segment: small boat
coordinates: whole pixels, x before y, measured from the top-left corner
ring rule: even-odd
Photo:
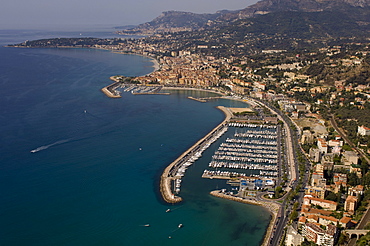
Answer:
[[[182,228],[183,226],[183,224],[179,224],[178,227],[178,228]]]
[[[146,224],[143,226],[147,227],[150,227],[150,224]]]
[[[171,211],[171,209],[167,209],[166,212],[166,213]]]

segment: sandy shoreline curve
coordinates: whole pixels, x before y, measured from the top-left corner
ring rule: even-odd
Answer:
[[[145,76],[150,75],[150,74],[159,70],[161,66],[160,65],[160,64],[157,59],[151,56],[140,54],[130,52],[126,52],[112,51],[112,52],[116,54],[133,55],[145,57],[149,59],[150,59],[150,60],[153,64],[152,66],[154,70],[151,72],[147,74],[143,75],[140,76]],[[107,49],[105,50],[109,50],[111,49]]]
[[[273,230],[275,224],[277,220],[279,211],[281,206],[273,202],[265,201],[259,201],[248,199],[244,199],[242,198],[229,195],[223,193],[219,190],[215,190],[210,192],[211,195],[217,197],[224,199],[227,199],[233,201],[254,205],[261,206],[268,210],[272,217],[269,223],[269,225],[265,233],[263,241],[262,246],[266,246],[269,245],[269,240],[271,237]]]

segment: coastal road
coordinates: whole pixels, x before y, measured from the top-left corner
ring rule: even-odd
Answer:
[[[296,158],[294,151],[295,149],[294,142],[298,140],[294,138],[294,134],[288,120],[284,116],[280,111],[268,105],[264,102],[260,100],[252,98],[247,98],[251,101],[256,102],[262,105],[271,111],[272,113],[277,115],[279,119],[284,123],[284,128],[286,136],[285,137],[286,155],[286,159],[288,166],[290,170],[290,178],[291,182],[289,186],[293,189],[296,187],[298,178],[298,168]],[[286,202],[284,199],[281,212],[279,217],[270,238],[270,245],[279,245],[279,242],[282,237],[284,229],[287,224],[288,218],[291,211],[290,207],[285,211]]]
[[[279,245],[280,240],[284,229],[287,224],[288,216],[289,212],[285,210],[286,203],[285,200],[282,204],[280,214],[279,212],[280,217],[278,217],[277,222],[277,223],[274,228],[273,232],[271,236],[270,243],[271,246]]]

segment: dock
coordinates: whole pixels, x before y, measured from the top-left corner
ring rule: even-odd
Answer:
[[[206,100],[202,99],[189,96],[188,99],[194,100],[200,102],[204,103],[207,102]]]
[[[102,92],[107,96],[111,98],[121,98],[121,96],[118,91],[114,90],[117,88],[121,86],[122,82],[117,81],[101,89]]]
[[[166,167],[161,176],[160,183],[160,191],[163,198],[166,202],[171,203],[177,203],[182,201],[182,198],[176,195],[175,189],[177,184],[179,184],[179,179],[181,183],[181,173],[184,172],[185,167],[189,163],[192,158],[197,158],[195,155],[209,146],[210,142],[215,140],[215,134],[222,133],[232,116],[231,112],[228,108],[221,106],[216,107],[225,113],[225,119],[209,133],[192,146],[175,160],[170,164]]]
[[[136,95],[170,95],[170,93],[166,92],[142,92],[134,93],[134,92],[131,94]]]

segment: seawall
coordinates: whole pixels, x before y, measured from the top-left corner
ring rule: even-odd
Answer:
[[[121,95],[117,92],[114,90],[123,82],[120,82],[114,79],[113,75],[112,77],[109,78],[114,81],[116,81],[115,82],[101,89],[102,92],[107,96],[111,98],[121,98]]]
[[[169,165],[166,167],[161,176],[160,183],[160,191],[163,198],[166,202],[171,203],[177,203],[182,201],[181,197],[174,195],[172,188],[172,183],[176,178],[171,174],[176,173],[174,170],[179,168],[179,164],[181,160],[198,147],[207,139],[214,133],[227,123],[231,118],[232,114],[228,108],[221,106],[216,107],[221,110],[225,115],[225,119],[209,133],[192,146]]]

